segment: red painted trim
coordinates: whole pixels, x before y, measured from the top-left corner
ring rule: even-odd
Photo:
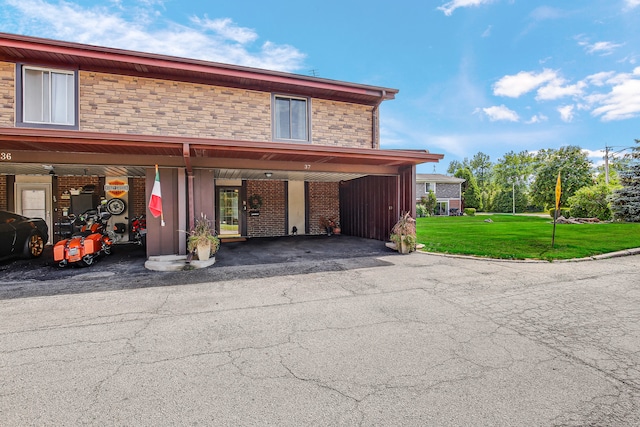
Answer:
[[[383,150],[364,148],[331,147],[308,144],[299,144],[272,142],[210,139],[183,137],[84,132],[46,129],[12,128],[0,128],[0,141],[38,143],[79,144],[86,146],[115,147],[143,147],[151,149],[175,149],[184,154],[183,149],[188,145],[192,154],[195,150],[218,150],[238,155],[242,153],[280,154],[296,155],[314,157],[336,158],[341,160],[362,158],[370,161],[375,160],[388,165],[417,164],[427,162],[436,162],[443,158],[443,154],[432,154],[425,150]]]

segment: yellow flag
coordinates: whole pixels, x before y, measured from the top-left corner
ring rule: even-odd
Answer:
[[[561,193],[561,180],[560,171],[558,174],[555,192],[556,198],[556,211],[559,209]]]

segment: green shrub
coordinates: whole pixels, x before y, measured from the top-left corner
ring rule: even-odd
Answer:
[[[423,204],[417,204],[416,207],[416,216],[420,218],[430,216],[430,212],[428,210],[427,206],[426,206]]]
[[[595,217],[601,220],[610,220],[612,215],[608,198],[612,193],[614,187],[606,184],[599,184],[594,186],[581,188],[571,197],[568,200],[571,206],[571,210],[574,216],[579,217]]]
[[[475,216],[476,210],[475,208],[465,208],[464,210],[464,214],[470,216]]]

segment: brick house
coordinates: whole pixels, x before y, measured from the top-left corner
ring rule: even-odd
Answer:
[[[379,144],[379,104],[393,99],[399,90],[238,66],[0,33],[0,208],[20,212],[39,212],[49,223],[56,242],[57,224],[64,221],[65,215],[101,198],[121,198],[127,209],[114,222],[145,213],[155,176],[155,165],[159,166],[165,226],[161,227],[160,220],[148,216],[147,255],[186,253],[184,232],[202,212],[214,221],[221,236],[266,237],[288,235],[295,225],[299,234],[321,234],[320,217],[337,217],[345,234],[384,240],[401,211],[415,212],[415,165],[440,160],[442,155],[412,150],[381,150]]]
[[[418,201],[431,190],[435,193],[437,202],[435,210],[436,215],[448,215],[452,212],[460,212],[463,207],[461,194],[462,194],[461,186],[465,179],[439,174],[416,174],[416,200]]]

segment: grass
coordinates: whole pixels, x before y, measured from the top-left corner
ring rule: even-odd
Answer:
[[[423,250],[431,252],[472,255],[482,257],[509,259],[529,259],[554,260],[581,258],[632,248],[640,247],[640,223],[608,223],[575,225],[569,224],[556,224],[555,246],[552,247],[553,220],[548,217],[501,215],[489,215],[450,217],[430,217],[417,219],[417,242],[425,245]],[[489,218],[494,222],[484,222]]]

